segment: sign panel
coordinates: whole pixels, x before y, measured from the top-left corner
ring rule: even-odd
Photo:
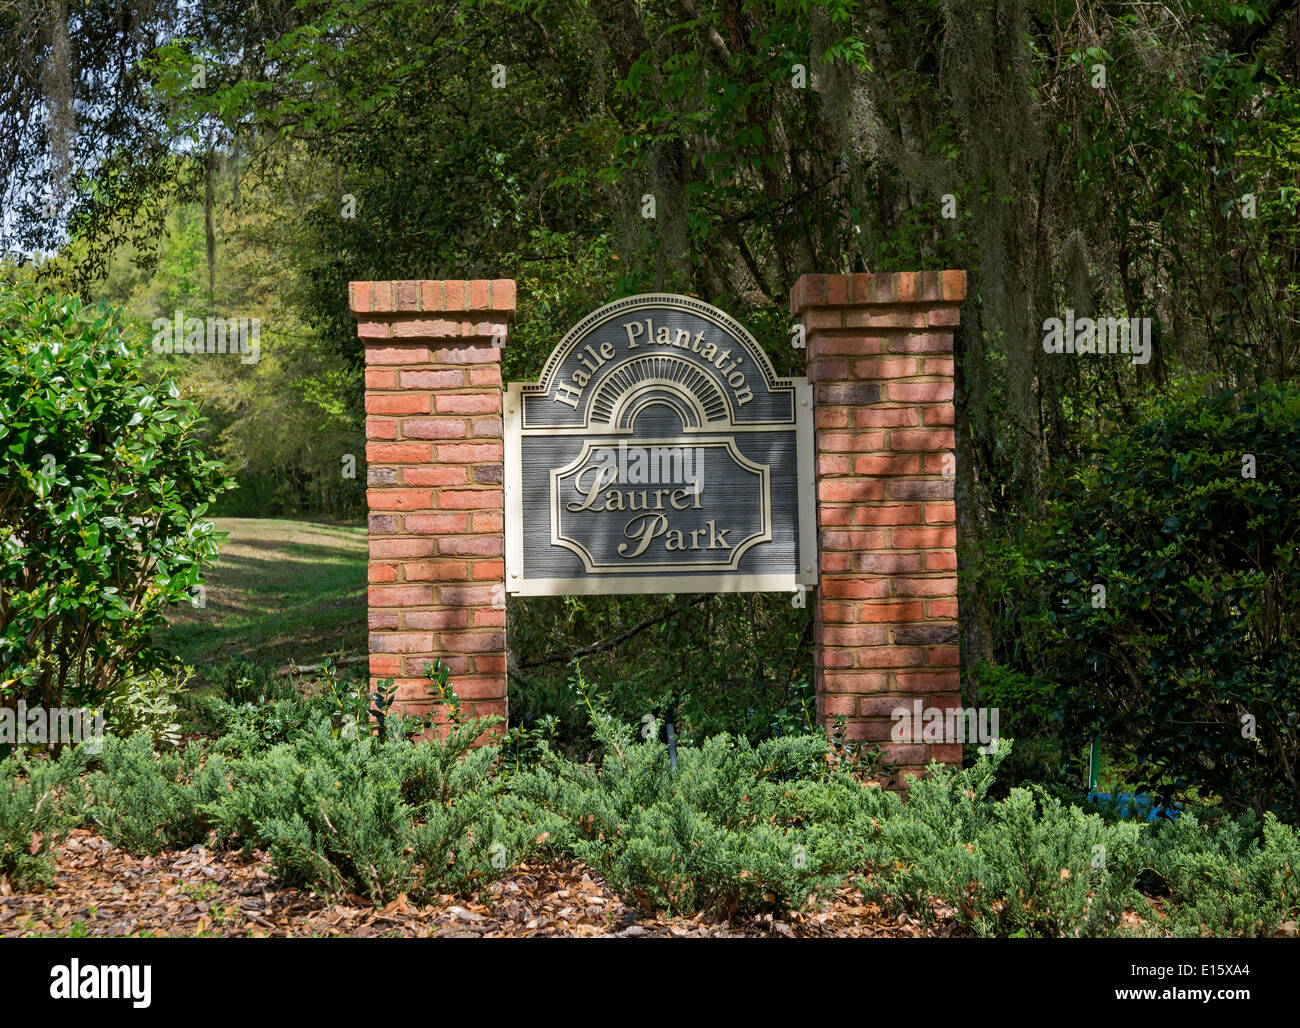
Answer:
[[[779,379],[755,339],[724,312],[691,297],[655,294],[622,298],[595,311],[564,336],[549,358],[537,384],[510,383],[505,404],[506,590],[523,595],[788,590],[817,583],[811,391],[805,379]]]

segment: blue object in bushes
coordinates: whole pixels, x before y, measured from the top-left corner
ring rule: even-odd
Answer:
[[[1150,795],[1145,793],[1136,794],[1128,793],[1111,794],[1092,791],[1087,796],[1088,802],[1098,805],[1113,805],[1118,815],[1122,818],[1145,813],[1145,821],[1153,822],[1163,817],[1173,821],[1182,813],[1182,804],[1176,804],[1166,807],[1154,804]]]

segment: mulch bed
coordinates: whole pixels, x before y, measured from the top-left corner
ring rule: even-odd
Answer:
[[[847,884],[824,909],[744,921],[724,921],[709,917],[673,918],[641,912],[627,905],[595,873],[575,862],[524,864],[474,902],[449,896],[420,907],[401,897],[380,910],[360,897],[342,897],[330,902],[302,889],[281,886],[271,875],[265,853],[256,850],[247,862],[238,853],[197,848],[137,859],[89,830],[77,829],[60,846],[52,888],[43,892],[19,892],[0,876],[0,936],[164,936],[307,937],[315,936],[394,937],[907,937],[966,934],[952,924],[950,912],[936,905],[937,927],[927,928],[906,915],[890,915],[874,904],[864,904],[856,888]]]

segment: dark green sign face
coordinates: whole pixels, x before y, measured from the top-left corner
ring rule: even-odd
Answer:
[[[648,295],[619,300],[594,312],[566,335],[549,358],[538,384],[510,384],[506,401],[507,582],[509,591],[529,595],[578,593],[788,590],[816,582],[810,389],[803,379],[778,379],[756,341],[724,312],[686,296]]]

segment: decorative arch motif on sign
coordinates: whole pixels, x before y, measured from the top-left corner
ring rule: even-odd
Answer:
[[[505,404],[507,590],[522,595],[787,590],[816,583],[816,541],[811,392],[804,378],[779,378],[756,340],[727,313],[691,297],[655,294],[627,297],[595,310],[565,335],[546,362],[538,383],[510,383]]]

